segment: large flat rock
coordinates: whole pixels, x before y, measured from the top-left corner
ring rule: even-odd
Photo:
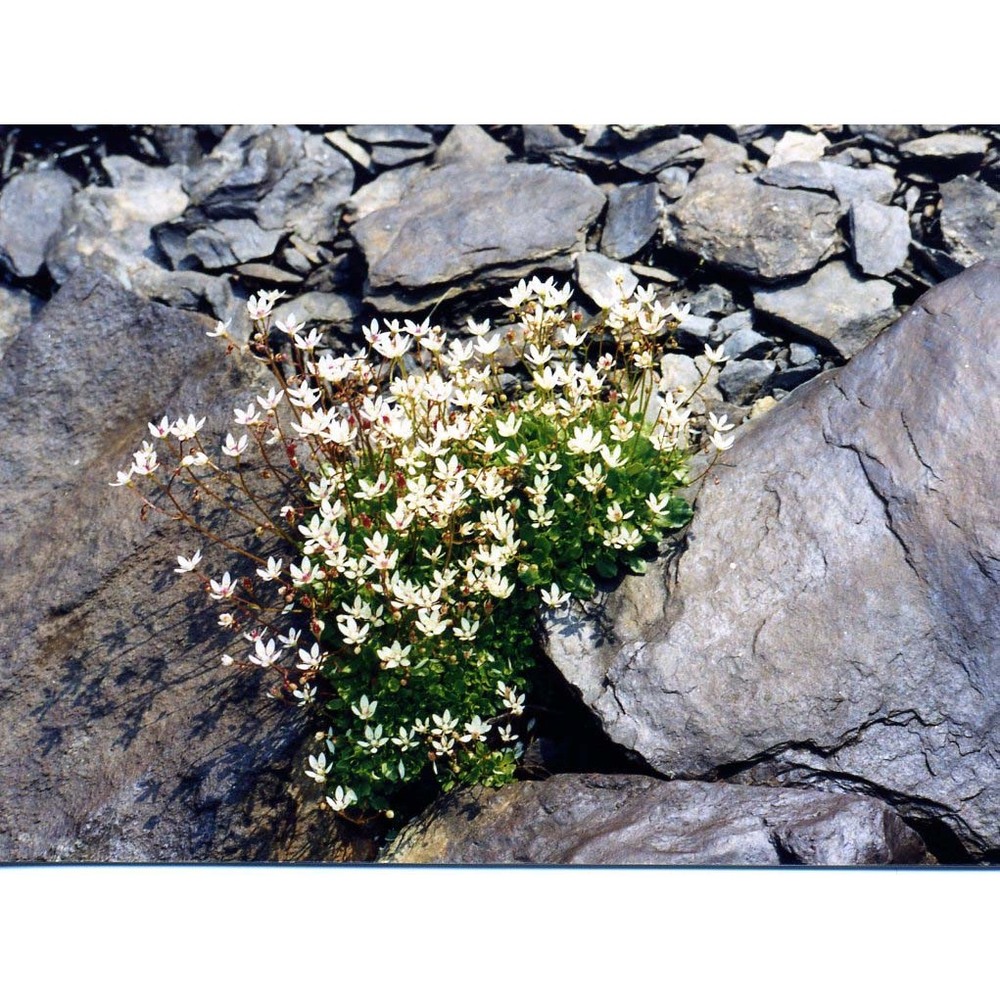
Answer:
[[[757,788],[721,783],[666,781],[635,775],[561,774],[540,782],[523,782],[497,790],[467,789],[449,796],[403,830],[382,857],[383,861],[414,864],[754,865],[805,864],[828,865],[915,864],[927,856],[921,840],[892,809],[875,800],[858,795],[783,788]]]
[[[588,616],[571,612],[549,618],[548,652],[616,742],[638,753],[660,773],[690,778],[742,772],[745,777],[868,791],[889,800],[909,818],[946,825],[972,855],[1000,850],[1000,542],[1000,471],[993,432],[1000,423],[1000,381],[994,320],[1000,307],[1000,263],[983,263],[932,290],[843,369],[818,377],[750,426],[703,486],[681,556],[655,565],[646,577],[630,577]]]
[[[678,250],[748,277],[769,282],[810,272],[839,248],[838,221],[844,210],[838,200],[824,194],[763,184],[750,175],[717,169],[707,173],[699,172],[687,187],[682,197],[668,209],[663,229],[664,242]]]
[[[351,233],[363,251],[368,265],[368,297],[371,302],[392,304],[395,291],[405,293],[415,302],[433,302],[440,296],[443,285],[461,281],[465,290],[476,287],[476,277],[488,270],[493,279],[527,273],[538,266],[559,264],[568,270],[570,255],[584,249],[585,236],[605,205],[605,195],[585,176],[545,165],[509,163],[472,169],[458,163],[419,175],[397,203],[369,213],[352,227]]]
[[[202,432],[210,441],[221,435],[234,405],[261,388],[257,369],[238,365],[203,333],[212,325],[205,317],[151,304],[126,292],[111,279],[77,270],[36,321],[15,339],[0,362],[0,563],[4,570],[0,588],[0,860],[161,861],[356,857],[327,814],[318,816],[295,787],[308,720],[263,698],[263,678],[220,665],[225,643],[206,597],[173,571],[176,555],[198,548],[199,539],[165,519],[138,520],[138,500],[128,489],[109,487],[147,433],[146,423],[168,412],[172,418],[196,412],[209,418]]]

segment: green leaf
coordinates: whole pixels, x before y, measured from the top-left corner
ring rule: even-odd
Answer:
[[[627,553],[623,560],[629,570],[638,575],[645,575],[649,566],[644,558],[634,553]]]

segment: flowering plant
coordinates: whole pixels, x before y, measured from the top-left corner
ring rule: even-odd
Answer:
[[[256,565],[252,577],[227,568],[218,578],[201,571],[202,551],[179,556],[175,572],[197,578],[222,611],[218,624],[246,636],[248,664],[275,674],[274,695],[322,716],[324,728],[305,769],[332,810],[358,817],[387,812],[404,784],[433,774],[445,789],[461,781],[500,785],[513,777],[530,725],[525,700],[531,684],[537,610],[594,595],[594,577],[644,571],[643,550],[688,521],[691,509],[675,492],[688,483],[694,437],[687,395],[664,384],[657,371],[661,342],[684,313],[642,288],[608,303],[585,330],[579,313],[567,313],[571,289],[535,279],[519,283],[502,302],[511,324],[502,330],[469,320],[467,335],[449,337],[438,325],[375,321],[363,329],[367,350],[338,357],[292,316],[273,322],[277,293],[263,293],[247,303],[254,331],[243,345],[222,322],[210,334],[266,363],[277,383],[242,410],[214,459],[200,434],[205,421],[194,416],[149,424],[150,433],[170,454],[166,460],[146,441],[114,485],[141,488],[145,506],[182,520]],[[253,551],[235,546],[195,517],[195,499],[207,495],[275,544]],[[711,415],[709,440],[718,453],[732,444],[725,421]],[[722,361],[721,352],[705,351],[711,364]]]

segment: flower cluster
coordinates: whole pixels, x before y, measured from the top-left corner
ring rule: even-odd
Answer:
[[[248,664],[275,674],[274,695],[322,716],[324,726],[305,771],[334,812],[387,811],[401,786],[433,775],[446,788],[460,781],[500,785],[513,777],[531,722],[528,707],[537,610],[594,594],[594,576],[644,570],[643,551],[690,518],[689,506],[674,493],[687,483],[694,438],[689,403],[657,375],[662,345],[681,314],[645,288],[615,299],[586,328],[570,307],[571,288],[536,279],[519,283],[501,303],[510,312],[505,327],[469,320],[467,330],[451,336],[429,322],[373,322],[363,330],[366,348],[346,357],[323,349],[321,337],[291,317],[271,322],[279,293],[260,294],[247,303],[254,335],[242,346],[223,323],[209,333],[269,364],[277,384],[234,414],[234,426],[216,450],[201,438],[205,420],[194,415],[149,424],[150,436],[112,486],[141,486],[146,504],[181,519],[256,565],[253,577],[231,567],[214,577],[201,571],[202,551],[179,556],[174,572],[194,576],[222,609],[219,626],[245,636]],[[269,552],[238,549],[196,518],[194,496],[221,504],[274,544]],[[729,424],[712,414],[706,439],[717,452],[730,447]]]

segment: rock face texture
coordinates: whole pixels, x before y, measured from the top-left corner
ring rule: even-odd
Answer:
[[[907,818],[943,822],[973,856],[1000,849],[1000,518],[997,511],[1000,481],[993,430],[1000,425],[1000,369],[997,364],[995,318],[1000,307],[1000,263],[983,263],[926,293],[904,317],[842,369],[820,376],[755,423],[717,466],[701,491],[682,555],[641,577],[630,577],[589,617],[568,613],[548,619],[550,657],[598,715],[610,736],[666,775],[694,778],[742,771],[744,777],[867,791],[893,803]]]
[[[107,278],[78,271],[36,320],[11,343],[0,363],[0,564],[4,569],[0,598],[0,860],[151,861],[316,859],[364,857],[346,838],[338,843],[329,818],[311,815],[287,788],[305,734],[295,713],[263,698],[261,677],[235,673],[219,664],[225,641],[201,593],[171,572],[177,553],[191,553],[199,542],[191,533],[155,515],[140,522],[136,496],[108,485],[127,465],[149,419],[195,412],[209,417],[204,433],[220,434],[235,404],[260,386],[256,370],[228,364],[217,344],[204,336],[208,318],[148,304]]]
[[[409,825],[380,859],[399,863],[474,864],[695,865],[851,865],[920,863],[927,856],[921,840],[892,809],[865,796],[801,790],[680,781],[666,782],[645,776],[564,774],[539,782],[526,782],[494,791],[476,788],[453,794]]]

